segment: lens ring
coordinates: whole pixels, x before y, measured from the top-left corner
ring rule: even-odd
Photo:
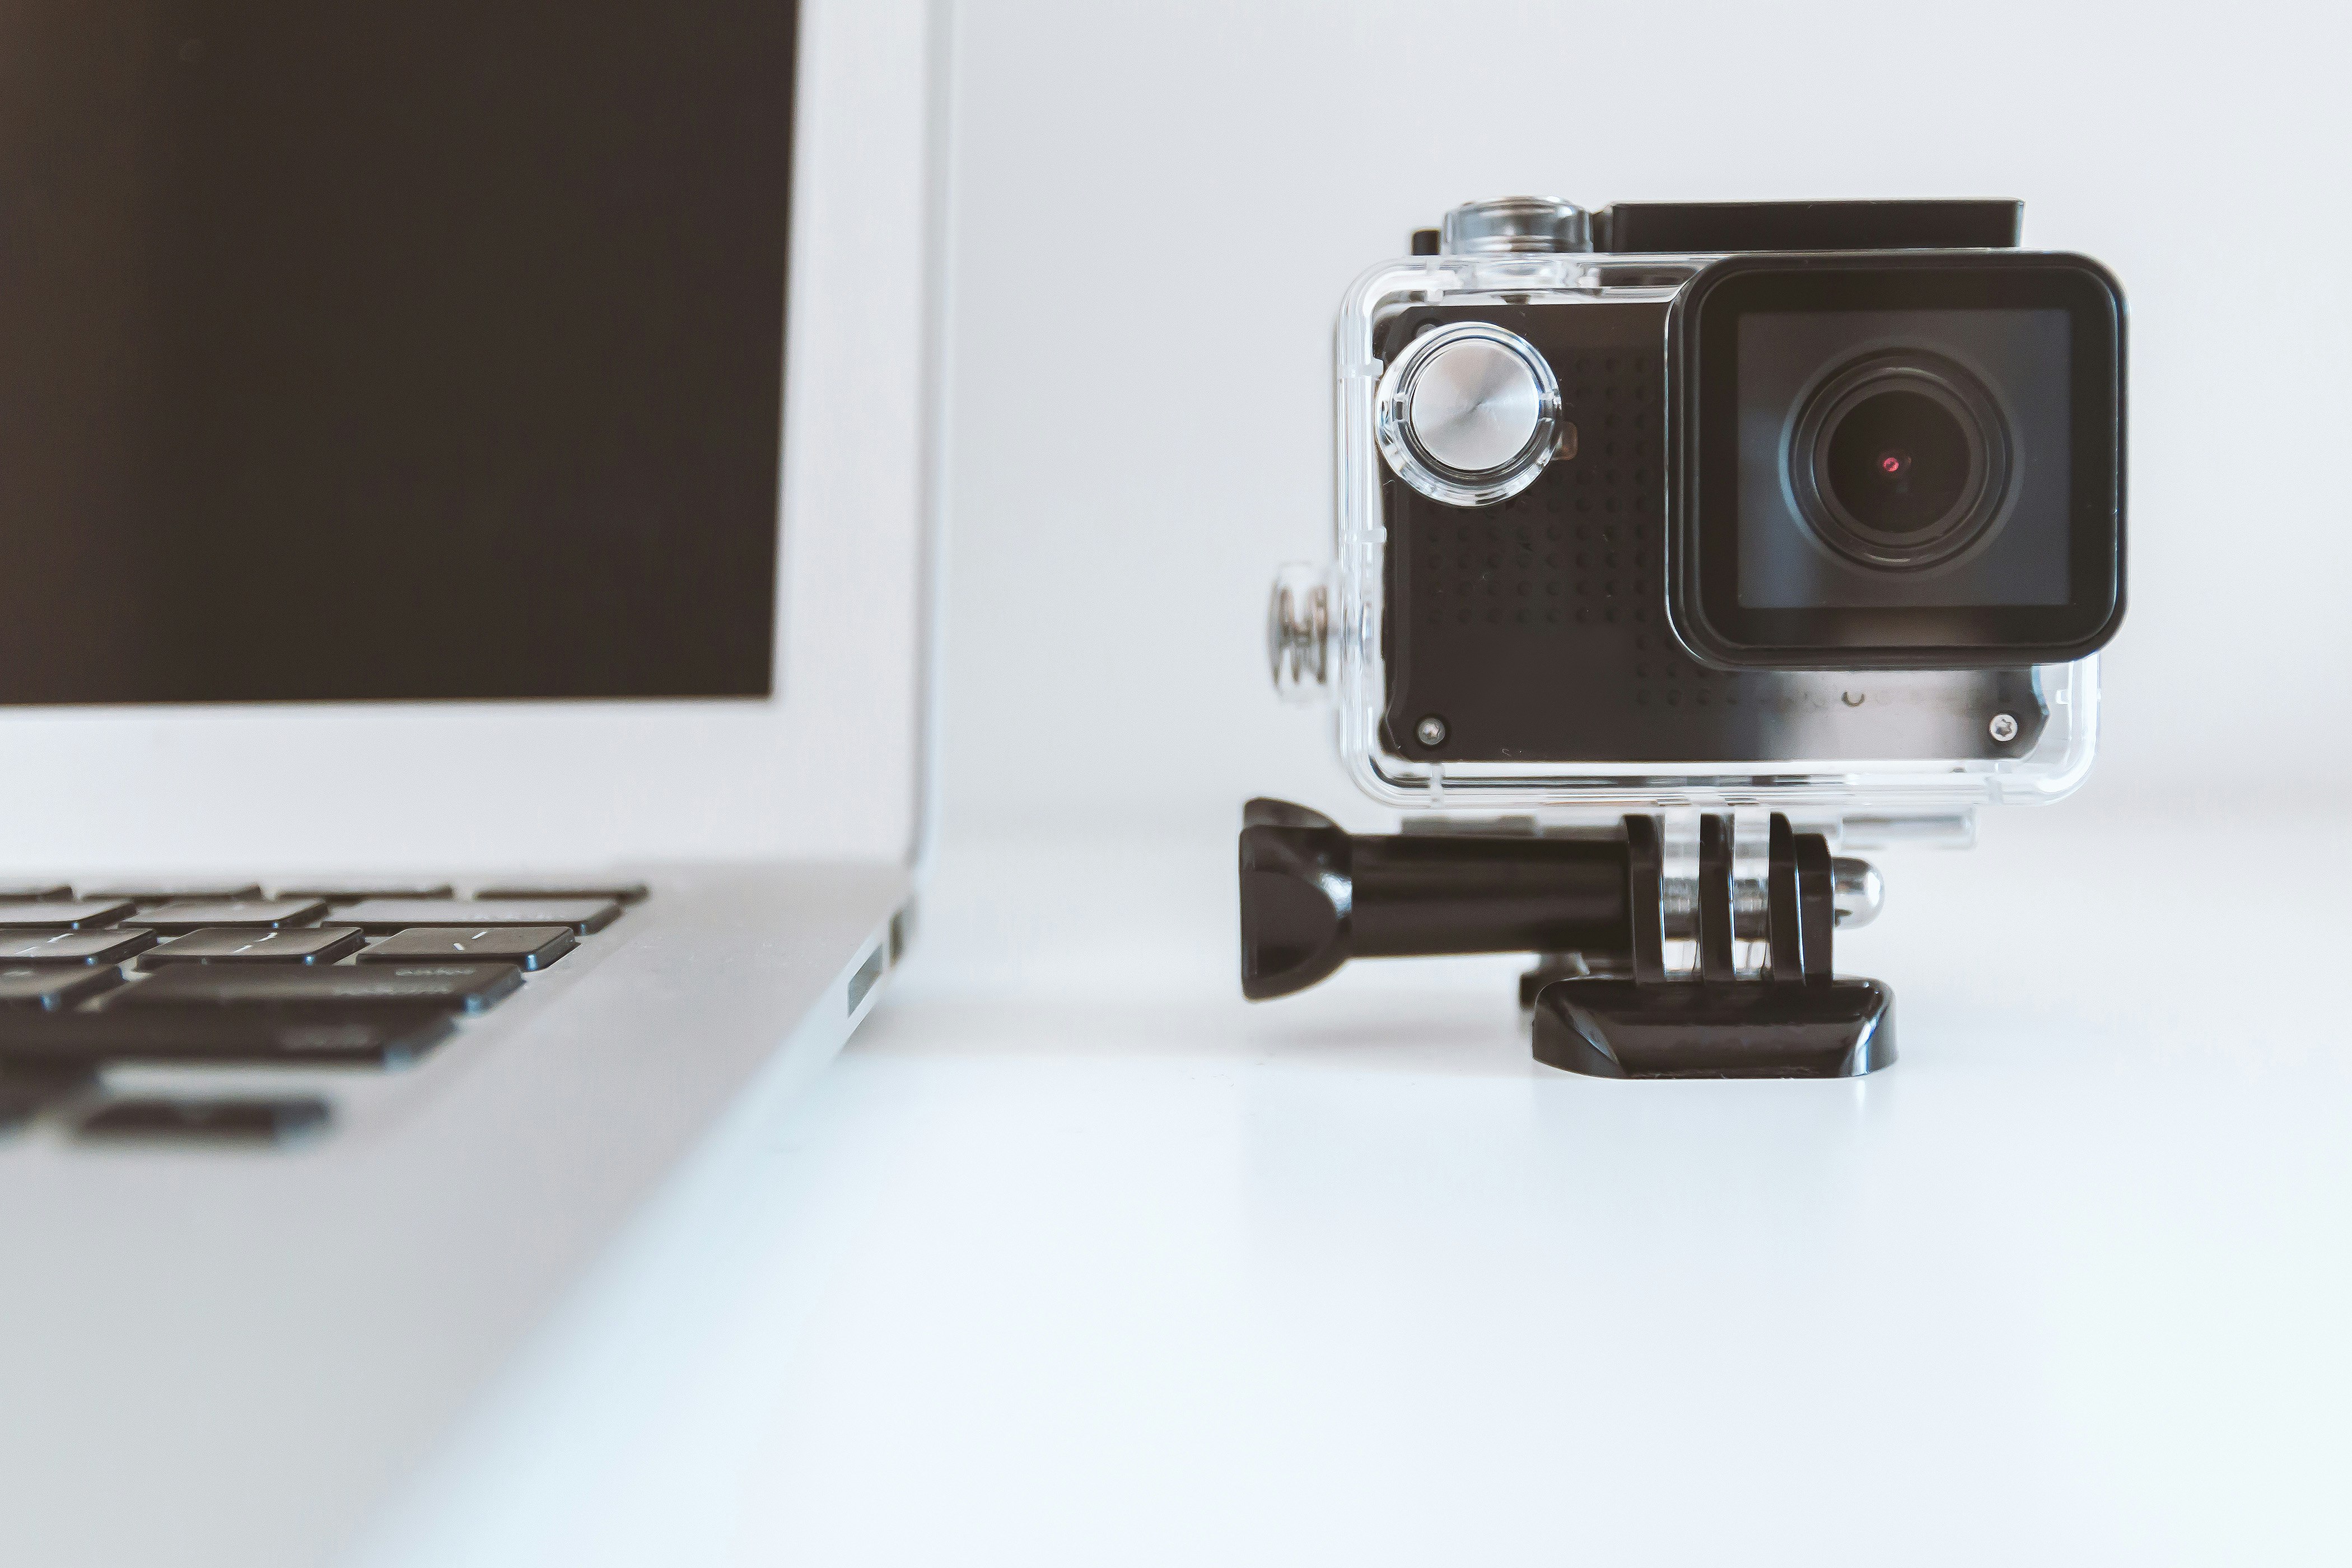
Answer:
[[[1841,555],[1876,570],[1918,570],[1948,561],[1977,544],[2000,517],[2007,500],[2013,466],[2006,420],[1992,395],[1973,374],[1941,355],[1915,351],[1874,353],[1845,363],[1824,379],[1804,403],[1785,450],[1788,477],[1803,521],[1820,541]],[[1916,447],[1928,455],[1936,483],[1924,508],[1894,491],[1909,487]],[[1883,468],[1891,489],[1876,493],[1856,480],[1855,453],[1878,453],[1868,471]]]

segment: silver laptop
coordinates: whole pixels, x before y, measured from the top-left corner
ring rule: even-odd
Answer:
[[[309,1563],[343,1552],[745,1082],[821,1065],[874,1006],[905,933],[924,825],[943,30],[924,0],[254,0],[231,7],[37,0],[9,9],[0,142],[0,1443],[7,1558],[46,1563]]]

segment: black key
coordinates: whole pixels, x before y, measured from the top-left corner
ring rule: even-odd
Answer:
[[[398,1065],[418,1057],[452,1033],[453,1022],[445,1009],[371,1007],[338,1016],[217,1008],[139,1010],[117,1008],[53,1014],[0,1011],[0,1064],[7,1070],[84,1070],[114,1061],[257,1065]]]
[[[150,881],[121,884],[91,890],[87,897],[125,899],[143,905],[161,904],[180,900],[233,901],[260,897],[261,889],[258,884],[171,884]]]
[[[68,885],[41,881],[0,883],[0,902],[16,902],[70,900],[73,896],[72,889]]]
[[[94,1081],[92,1073],[84,1068],[0,1068],[0,1130],[13,1129],[27,1121],[53,1102],[88,1088]]]
[[[437,1006],[446,1011],[481,1012],[520,986],[520,970],[509,963],[455,963],[394,965],[305,967],[177,964],[121,992],[112,1004],[117,1008],[196,1006],[305,1009],[346,1015],[371,1006],[407,1007]]]
[[[474,894],[475,899],[492,900],[593,900],[625,904],[641,901],[647,897],[647,888],[643,882],[608,881],[568,884],[510,884],[479,889]]]
[[[447,883],[403,885],[346,880],[336,882],[320,882],[300,887],[282,887],[276,890],[278,898],[320,899],[331,903],[347,903],[377,899],[445,899],[453,896],[453,887]]]
[[[260,1099],[135,1098],[111,1100],[84,1119],[79,1130],[82,1138],[112,1141],[185,1141],[221,1143],[272,1144],[290,1142],[322,1130],[331,1118],[331,1108],[322,1098],[305,1096]]]
[[[176,963],[320,964],[331,963],[359,950],[363,941],[362,932],[350,927],[309,927],[291,929],[262,929],[226,927],[203,929],[177,938],[143,955],[138,967],[149,971]]]
[[[460,926],[464,927],[561,925],[583,935],[603,929],[619,916],[619,906],[612,901],[582,900],[496,901],[385,900],[371,900],[336,910],[337,922],[360,925],[373,933],[387,933],[417,927]]]
[[[0,931],[0,965],[32,964],[89,965],[118,963],[156,943],[156,934],[146,930],[119,928],[95,931],[37,930]]]
[[[0,1008],[64,1009],[121,984],[121,970],[111,966],[95,969],[46,966],[42,967],[11,967],[0,971]]]
[[[133,901],[113,899],[83,900],[0,904],[0,930],[50,929],[81,930],[113,925],[135,910]]]
[[[324,900],[292,899],[268,900],[252,899],[224,900],[182,900],[168,902],[127,920],[123,923],[166,931],[192,931],[214,926],[272,928],[305,925],[327,913]]]
[[[542,969],[578,945],[569,926],[468,927],[415,927],[397,933],[362,952],[357,961],[363,963],[410,963],[436,959],[517,963],[525,972]]]

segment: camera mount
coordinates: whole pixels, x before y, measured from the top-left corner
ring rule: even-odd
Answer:
[[[1769,816],[1760,889],[1735,876],[1735,820],[1716,813],[1698,817],[1695,860],[1686,876],[1659,816],[1628,815],[1613,828],[1511,833],[1492,825],[1385,836],[1354,836],[1307,807],[1261,798],[1248,804],[1239,844],[1243,992],[1254,1001],[1290,994],[1328,977],[1350,958],[1523,952],[1544,955],[1522,983],[1522,1004],[1531,1005],[1534,1057],[1555,1068],[1601,1078],[1853,1078],[1895,1060],[1892,990],[1878,980],[1833,976],[1832,934],[1842,910],[1864,920],[1875,910],[1876,876],[1863,861],[1834,860],[1822,834],[1796,832],[1782,813]],[[1743,922],[1764,962],[1745,971],[1738,963]]]

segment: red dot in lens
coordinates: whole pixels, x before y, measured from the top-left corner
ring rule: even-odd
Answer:
[[[1883,457],[1880,465],[1884,472],[1891,475],[1899,472],[1902,465],[1900,458],[1892,454]]]

